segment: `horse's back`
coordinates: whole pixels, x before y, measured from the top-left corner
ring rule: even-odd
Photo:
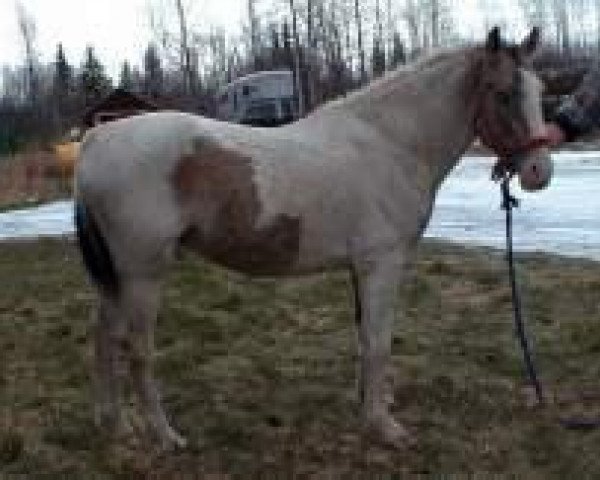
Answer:
[[[334,148],[325,143],[326,134],[313,132],[300,128],[257,128],[228,123],[179,112],[158,112],[127,118],[99,126],[91,130],[84,139],[76,179],[81,195],[96,193],[111,196],[131,193],[135,185],[139,191],[164,188],[189,189],[190,177],[202,175],[210,176],[227,170],[239,180],[241,176],[252,178],[263,197],[271,197],[278,209],[283,201],[291,208],[300,208],[298,203],[310,199],[311,193],[316,195],[322,190],[331,192],[331,178],[340,184],[344,175],[352,170],[345,165],[355,153],[352,144],[340,142]],[[211,172],[209,165],[215,166]]]
[[[192,147],[193,139],[216,129],[232,129],[232,125],[181,112],[160,112],[135,116],[100,125],[90,130],[83,139],[81,150],[81,165],[78,171],[78,177],[90,176],[89,180],[104,178],[103,172],[114,177],[118,173],[125,173],[130,168],[151,164],[155,171],[172,168],[172,162]]]

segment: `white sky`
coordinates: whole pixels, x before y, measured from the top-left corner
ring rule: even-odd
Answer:
[[[58,42],[62,42],[70,63],[79,64],[82,60],[86,44],[93,44],[100,59],[106,66],[109,73],[114,74],[119,71],[121,62],[126,58],[135,64],[139,64],[144,50],[151,37],[149,22],[148,0],[20,0],[26,10],[34,19],[37,29],[36,45],[41,55],[42,62],[53,60]],[[190,18],[202,18],[203,23],[221,25],[240,25],[245,13],[243,0],[194,0],[183,3],[190,3]],[[23,47],[18,29],[16,13],[15,0],[0,0],[0,65],[18,63],[23,59]]]
[[[53,61],[57,42],[61,41],[71,64],[80,64],[86,44],[93,44],[99,57],[111,75],[116,76],[124,59],[139,65],[142,53],[150,38],[148,2],[171,2],[174,0],[20,0],[26,10],[34,19],[37,29],[36,43],[43,62]],[[189,17],[202,22],[205,26],[211,24],[232,28],[238,27],[246,18],[246,0],[187,0],[183,3],[190,6]],[[17,25],[15,0],[0,0],[0,65],[20,63],[23,57],[23,47]],[[484,22],[477,13],[476,0],[453,0],[454,5],[460,5],[456,12],[457,25],[464,34],[481,31]],[[515,12],[514,0],[487,0],[495,7],[497,18],[508,18]]]

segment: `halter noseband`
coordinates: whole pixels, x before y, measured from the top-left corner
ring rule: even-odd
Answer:
[[[510,145],[503,143],[500,141],[496,142],[492,145],[482,140],[485,146],[489,148],[503,160],[509,160],[515,156],[527,154],[537,149],[547,147],[551,145],[551,138],[547,135],[537,135],[529,138],[520,144],[514,145]]]
[[[492,179],[495,180],[501,180],[505,175],[513,176],[518,170],[519,166],[514,160],[541,148],[547,147],[551,145],[551,139],[546,135],[541,135],[532,137],[526,141],[511,150],[506,150],[502,153],[498,152],[493,149],[498,156],[498,160],[493,168]]]
[[[495,127],[495,122],[489,122],[491,121],[482,114],[486,109],[482,106],[479,110],[475,123],[475,130],[476,134],[484,145],[491,150],[498,156],[498,160],[493,169],[492,179],[497,180],[507,175],[512,176],[517,172],[519,166],[515,163],[515,159],[530,153],[538,149],[550,146],[552,143],[550,136],[546,134],[533,136],[525,139],[521,142],[507,141],[506,136],[500,129]]]

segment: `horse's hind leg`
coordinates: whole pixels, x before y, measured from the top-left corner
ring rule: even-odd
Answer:
[[[95,421],[98,426],[113,433],[120,425],[119,395],[119,381],[117,371],[122,336],[124,328],[123,319],[118,316],[118,310],[115,298],[101,292],[96,322],[95,341]]]
[[[123,280],[121,292],[121,305],[128,318],[129,336],[130,372],[134,389],[139,399],[144,419],[152,432],[165,448],[185,446],[186,442],[170,425],[161,404],[160,396],[153,375],[154,333],[155,324],[158,312],[160,292],[160,284],[158,280],[154,279],[133,278]]]

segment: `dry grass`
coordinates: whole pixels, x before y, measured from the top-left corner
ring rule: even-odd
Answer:
[[[58,170],[55,155],[50,152],[39,150],[22,153],[0,158],[0,211],[20,207],[34,205],[48,201],[71,196],[71,177],[62,176]]]
[[[193,444],[186,451],[164,454],[134,437],[111,446],[93,428],[90,404],[90,311],[95,298],[85,279],[76,250],[68,241],[48,241],[0,246],[0,476],[21,473],[30,478],[61,478],[68,473],[78,478],[178,478],[178,474],[292,474],[322,477],[347,473],[448,473],[511,474],[529,478],[590,478],[600,472],[600,431],[578,432],[563,430],[556,421],[557,413],[599,413],[600,335],[599,312],[600,264],[532,255],[521,261],[530,326],[535,333],[540,368],[552,398],[548,410],[529,409],[522,391],[522,367],[510,320],[509,294],[501,255],[485,250],[469,250],[447,246],[426,246],[419,262],[417,280],[402,292],[407,315],[397,317],[393,341],[396,384],[393,409],[419,440],[415,447],[393,450],[361,434],[355,385],[355,345],[348,280],[344,274],[321,276],[297,282],[249,282],[193,259],[180,264],[168,280],[158,328],[158,370],[168,411]]]

